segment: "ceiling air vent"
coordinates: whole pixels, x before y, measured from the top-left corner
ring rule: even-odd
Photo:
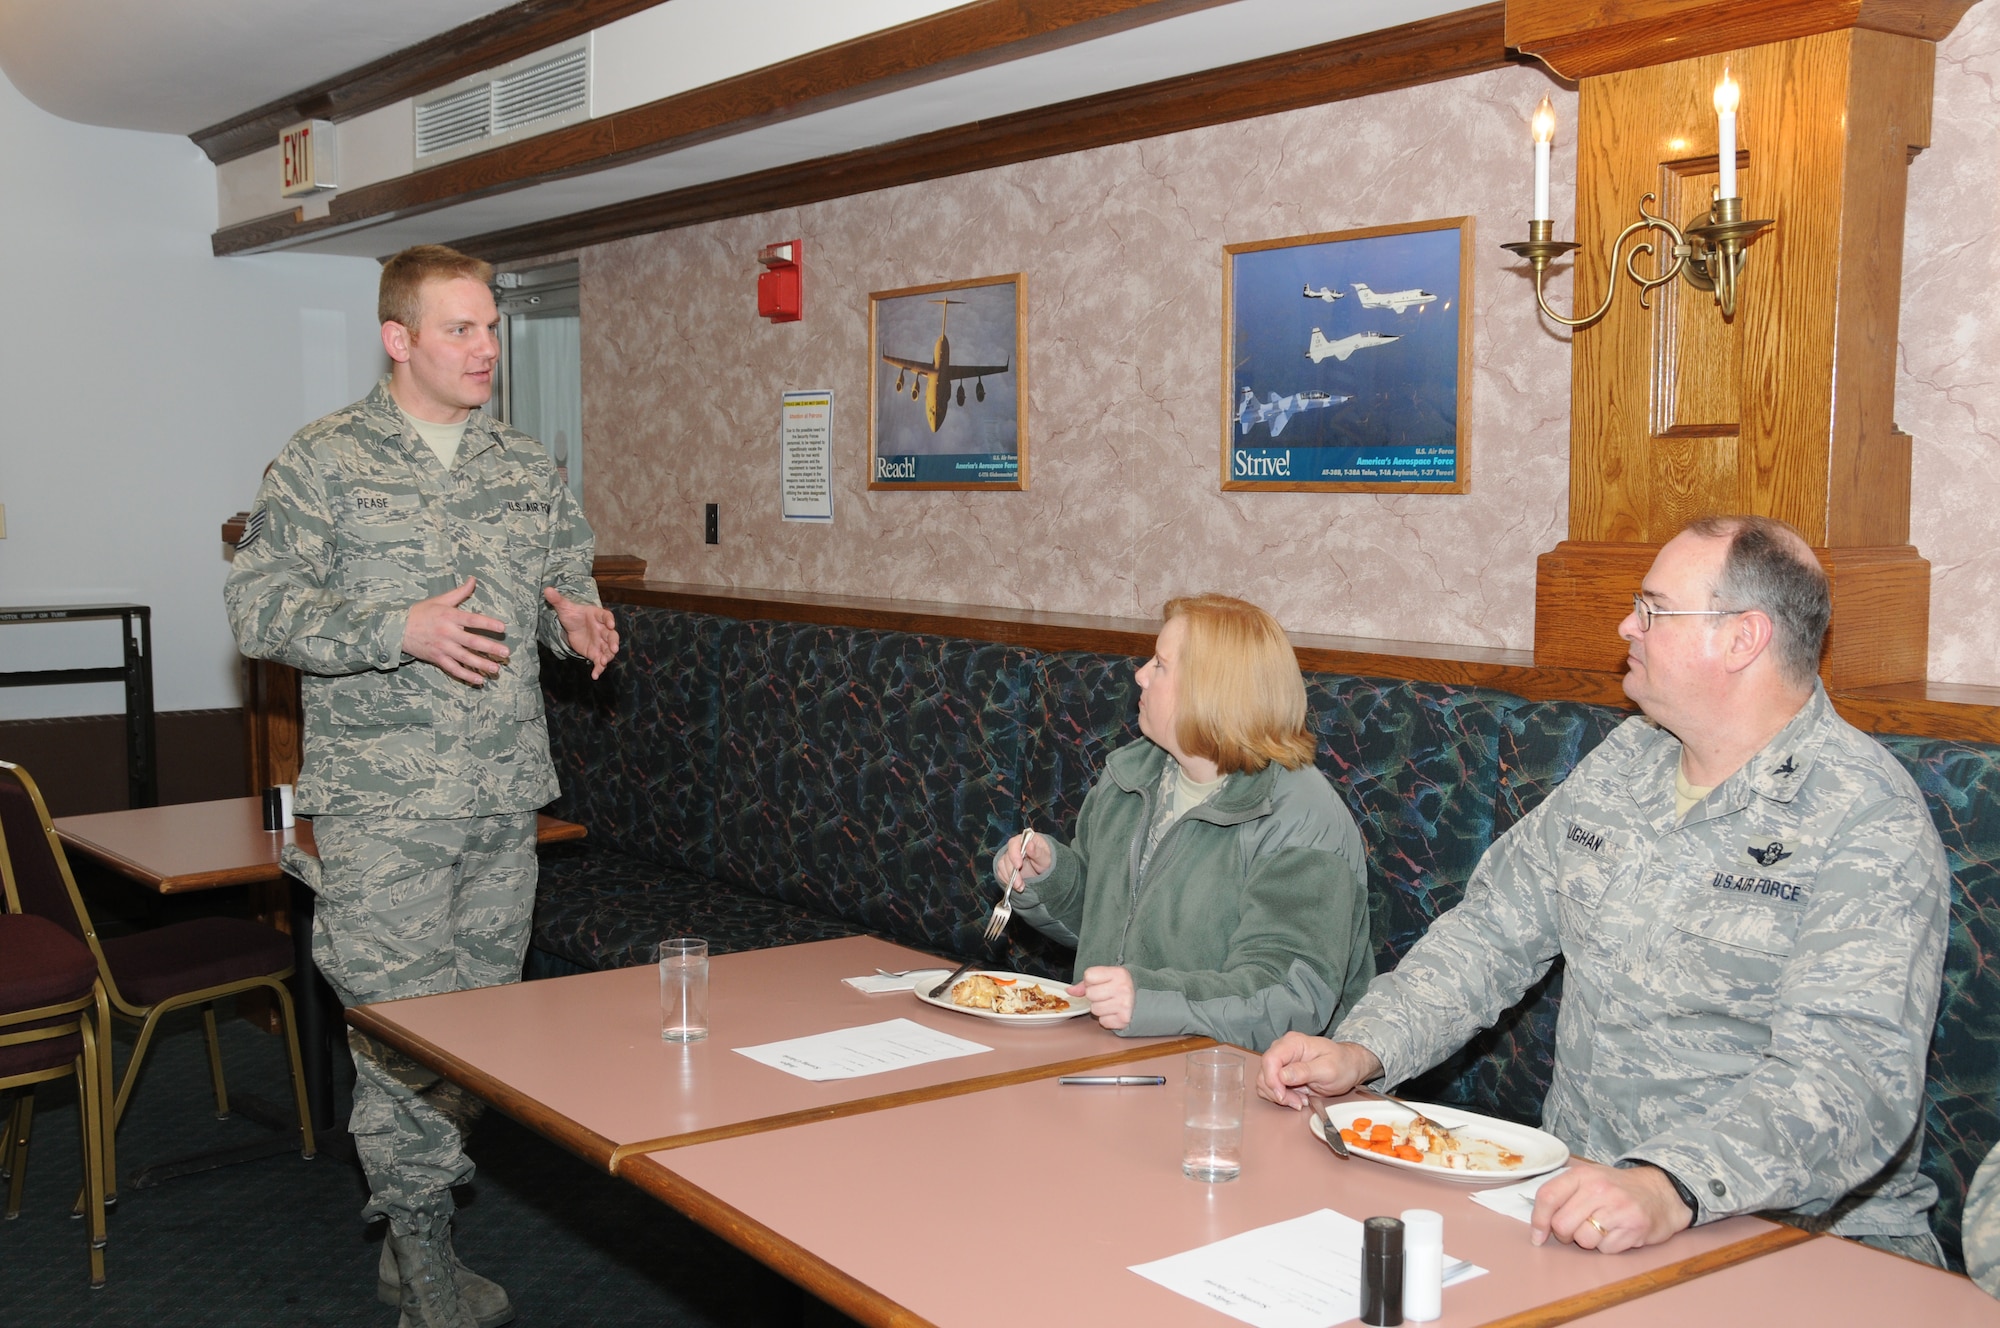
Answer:
[[[415,100],[415,152],[420,165],[466,155],[587,118],[589,97],[589,52],[587,37],[554,52],[544,52],[458,82]]]

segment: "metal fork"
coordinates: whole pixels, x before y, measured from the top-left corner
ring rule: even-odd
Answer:
[[[1449,1133],[1451,1128],[1427,1116],[1411,1104],[1383,1091],[1377,1090],[1364,1084],[1356,1084],[1353,1091],[1359,1092],[1410,1111],[1417,1122],[1421,1122],[1441,1133]]]
[[[1003,884],[1002,896],[995,906],[983,935],[984,942],[990,944],[999,939],[1010,921],[1013,906],[1011,896],[1022,882],[1022,866],[1025,862],[1027,851],[1035,836],[1035,832],[1030,828],[1024,830],[1021,845],[1021,857],[1016,866],[1012,883]]]

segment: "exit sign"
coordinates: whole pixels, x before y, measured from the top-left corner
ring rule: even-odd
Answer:
[[[333,190],[337,187],[336,173],[337,129],[331,121],[313,120],[296,125],[281,132],[280,137],[282,182],[281,195],[285,197],[306,196]]]

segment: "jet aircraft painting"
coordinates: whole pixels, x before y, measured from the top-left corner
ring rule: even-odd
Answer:
[[[1371,332],[1361,332],[1333,341],[1328,341],[1319,327],[1312,328],[1307,355],[1316,364],[1330,357],[1343,362],[1358,350],[1384,345],[1399,340],[1400,336]]]
[[[1245,388],[1235,416],[1241,434],[1247,435],[1256,424],[1268,424],[1271,438],[1277,438],[1295,415],[1311,410],[1328,408],[1352,400],[1351,396],[1309,390],[1287,395],[1269,394],[1265,402],[1257,403],[1253,389]]]
[[[912,400],[924,398],[926,421],[931,432],[936,433],[942,426],[955,393],[957,405],[965,405],[964,379],[983,380],[984,376],[1010,372],[1010,364],[992,365],[956,365],[951,362],[947,330],[948,306],[965,302],[941,298],[929,301],[941,305],[940,334],[934,346],[932,358],[928,361],[883,354],[882,360],[897,367],[899,371],[893,391],[903,392],[906,375],[915,375],[908,392]],[[976,401],[984,402],[986,396],[983,381],[975,381]]]
[[[1309,283],[1305,283],[1303,289],[1303,297],[1310,299],[1318,299],[1330,304],[1345,297],[1345,293],[1333,290],[1330,285],[1316,289]]]
[[[1439,296],[1416,287],[1387,293],[1377,293],[1364,283],[1352,283],[1359,297],[1362,307],[1366,309],[1389,308],[1399,315],[1408,307],[1425,305],[1436,300]]]

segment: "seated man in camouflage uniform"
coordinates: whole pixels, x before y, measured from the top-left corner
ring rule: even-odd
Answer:
[[[288,847],[284,866],[316,891],[313,958],[347,1006],[519,980],[536,886],[535,812],[558,794],[543,714],[535,640],[561,657],[589,659],[596,677],[617,652],[617,633],[591,578],[593,536],[540,444],[483,414],[498,351],[489,265],[435,245],[397,254],[384,267],[379,305],[391,373],[366,399],[299,430],[269,469],[237,551],[224,596],[242,653],[280,661],[304,672],[305,737],[297,806],[316,817],[317,862]],[[391,1221],[378,1272],[378,1294],[400,1308],[403,1328],[490,1328],[515,1316],[505,1291],[459,1264],[450,1242],[451,1188],[472,1176],[461,1137],[478,1103],[390,1049],[351,1033],[357,1074],[350,1128],[372,1192],[363,1214]]]
[[[1837,717],[1814,674],[1831,608],[1826,578],[1803,539],[1783,522],[1738,516],[1698,522],[1662,548],[1619,631],[1630,645],[1625,690],[1646,714],[1622,725],[1483,858],[1460,905],[1437,920],[1395,971],[1379,976],[1330,1039],[1288,1034],[1264,1055],[1259,1092],[1287,1106],[1375,1079],[1395,1084],[1437,1063],[1510,1008],[1561,954],[1567,967],[1544,1123],[1577,1158],[1538,1192],[1531,1233],[1610,1253],[1660,1242],[1692,1224],[1760,1210],[1942,1264],[1926,1219],[1937,1189],[1918,1169],[1925,1057],[1939,994],[1950,882],[1944,850],[1913,781],[1887,750]]]

